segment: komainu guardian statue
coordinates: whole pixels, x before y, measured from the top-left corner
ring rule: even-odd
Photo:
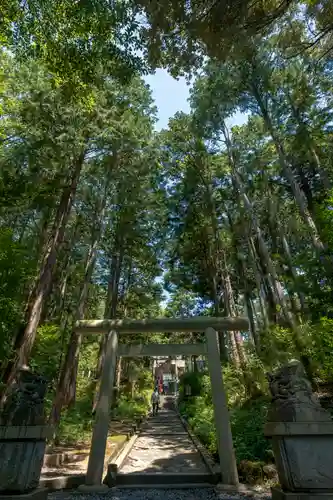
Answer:
[[[303,365],[298,361],[292,361],[267,376],[272,397],[271,407],[268,414],[268,421],[265,427],[265,436],[272,438],[272,445],[281,488],[272,488],[272,500],[308,500],[333,499],[333,424],[330,414],[322,408],[306,376]]]

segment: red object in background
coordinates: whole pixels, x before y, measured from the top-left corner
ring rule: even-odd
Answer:
[[[157,383],[158,389],[160,393],[163,392],[163,375],[159,375],[157,378]]]

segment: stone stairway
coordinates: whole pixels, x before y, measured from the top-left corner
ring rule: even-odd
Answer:
[[[139,436],[117,474],[117,486],[127,486],[166,487],[187,487],[195,485],[200,486],[211,486],[215,481],[215,477],[205,464],[200,453],[196,448],[178,416],[169,406],[160,410],[157,416],[151,417],[142,427]]]

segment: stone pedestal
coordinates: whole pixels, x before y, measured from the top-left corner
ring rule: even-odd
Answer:
[[[0,416],[0,499],[17,497],[32,498],[39,500],[45,497],[44,490],[38,489],[43,462],[47,438],[52,437],[53,430],[50,426],[45,425],[44,400],[47,387],[47,380],[33,373],[29,369],[25,368],[19,371],[8,395]]]
[[[38,488],[30,492],[21,494],[9,494],[11,493],[4,494],[0,493],[0,500],[47,500],[47,498],[49,491],[47,488]]]
[[[106,477],[104,479],[103,484],[106,484],[109,488],[116,486],[117,479],[118,467],[116,463],[112,463],[108,465]]]
[[[285,490],[290,491],[323,490],[332,490],[332,500],[333,498],[333,422],[292,422],[288,423],[267,423],[265,430],[265,434],[272,437],[272,444],[281,487]]]
[[[316,492],[286,492],[281,489],[277,488],[272,488],[271,493],[272,491],[272,500],[332,500],[333,496],[331,492],[324,492],[320,493]]]
[[[312,392],[310,384],[306,378],[302,365],[298,362],[292,362],[274,374],[269,376],[271,393],[273,397],[272,404],[265,429],[265,435],[271,438],[281,489],[272,489],[273,500],[291,499],[302,500],[333,499],[333,423],[329,413],[321,407],[318,400]]]
[[[7,493],[13,493],[22,494],[30,491],[38,487],[43,464],[46,442],[46,438],[52,437],[52,429],[48,426],[27,426],[25,427],[13,426],[7,427],[0,427],[0,494]]]

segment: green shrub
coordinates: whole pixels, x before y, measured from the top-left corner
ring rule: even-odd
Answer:
[[[264,437],[263,429],[267,418],[268,407],[270,403],[270,399],[265,397],[254,400],[249,400],[240,407],[236,407],[230,411],[231,425],[236,456],[237,464],[244,460],[257,461],[268,461],[272,457],[270,441]]]
[[[92,429],[95,417],[92,414],[92,395],[88,389],[84,392],[80,390],[75,404],[73,408],[68,409],[63,412],[57,434],[56,443],[60,443],[73,445],[82,444],[89,444],[91,439]],[[116,406],[110,412],[110,418],[122,420],[135,420],[146,415],[149,407],[150,399],[150,390],[146,390],[132,398],[128,395],[122,393],[117,399]]]
[[[265,462],[244,460],[238,464],[238,469],[239,477],[240,481],[250,484],[262,483],[264,479],[263,467],[265,464]]]
[[[180,378],[180,391],[181,395],[180,399],[179,410],[189,423],[198,437],[211,453],[216,453],[216,436],[214,422],[210,378],[206,373],[191,372],[187,372]],[[191,395],[184,398],[184,393],[186,385],[191,386]]]
[[[189,386],[191,389],[191,397],[198,396],[202,394],[204,390],[204,374],[200,372],[186,372],[179,378],[179,385],[180,399],[182,399],[186,396],[185,391],[186,386]]]
[[[147,412],[150,405],[150,390],[146,390],[137,395],[132,398],[126,394],[120,394],[117,400],[117,403],[115,407],[112,412],[113,418],[126,419],[133,419],[143,417]]]
[[[94,421],[94,417],[92,414],[92,403],[91,398],[88,393],[86,397],[77,399],[75,404],[72,408],[65,410],[62,414],[59,426],[57,430],[56,444],[67,444],[72,445],[85,444],[89,444],[91,439],[92,429]]]

